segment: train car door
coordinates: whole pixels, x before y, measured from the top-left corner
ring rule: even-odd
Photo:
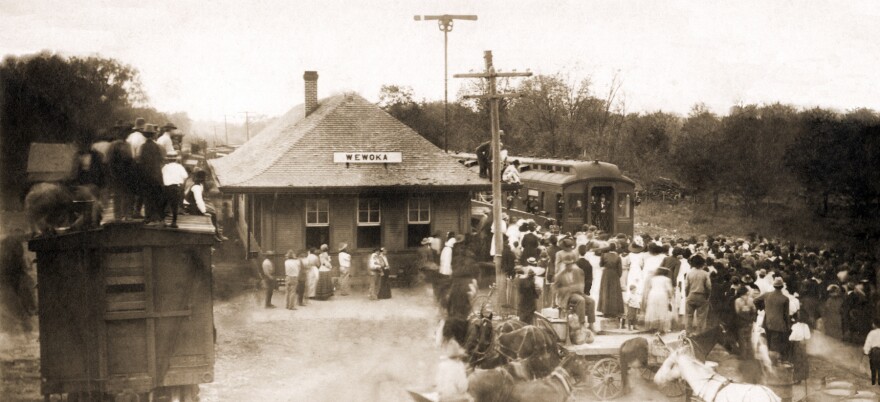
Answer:
[[[632,236],[634,229],[634,190],[632,185],[625,183],[616,183],[616,199],[614,204],[616,229],[616,233],[623,233]]]
[[[588,195],[586,202],[588,206],[588,213],[587,220],[590,224],[607,233],[614,234],[616,229],[615,208],[615,193],[613,183],[596,183],[590,185]]]

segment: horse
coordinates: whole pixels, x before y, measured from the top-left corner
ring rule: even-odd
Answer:
[[[687,336],[682,336],[682,341],[684,345],[691,349],[691,355],[701,362],[705,362],[706,358],[715,346],[719,343],[729,353],[734,353],[739,350],[738,343],[735,334],[731,333],[722,323],[712,328],[696,334]]]
[[[548,354],[531,356],[523,360],[513,361],[501,366],[491,369],[476,369],[468,378],[468,393],[477,401],[503,402],[508,400],[508,395],[514,383],[537,379],[546,376],[537,374],[541,369],[547,365]],[[556,366],[560,362],[557,357]]]
[[[515,402],[524,401],[556,401],[563,402],[567,401],[571,394],[574,386],[585,379],[589,369],[589,362],[582,356],[571,354],[565,357],[560,366],[554,369],[550,375],[546,378],[525,382],[515,383],[507,396],[507,401]]]
[[[533,325],[529,325],[505,334],[498,335],[498,352],[509,360],[524,359],[531,356],[540,355],[550,352],[558,357],[560,353],[559,348],[559,344],[556,340],[556,333]],[[556,366],[554,365],[549,368],[551,369]],[[550,363],[560,363],[558,361]]]
[[[720,343],[723,346],[730,352],[734,351],[737,347],[735,341],[724,325],[720,324],[714,328],[692,336],[681,335],[680,340],[691,349],[691,354],[701,361],[705,361],[706,358],[715,345]],[[647,339],[643,337],[637,337],[626,340],[621,346],[619,354],[620,358],[621,376],[624,388],[628,387],[628,372],[631,367],[647,367],[650,350],[649,343]],[[636,361],[640,366],[633,366]]]
[[[516,359],[528,357],[536,353],[528,353],[510,358],[510,352],[506,355],[502,353],[499,338],[509,333],[515,332],[528,326],[517,319],[513,319],[497,322],[493,322],[491,313],[487,316],[473,316],[468,322],[467,336],[464,342],[465,350],[469,358],[468,362],[472,368],[490,369],[501,366],[508,362]]]
[[[774,393],[771,389],[763,385],[736,383],[718,374],[712,369],[704,365],[695,358],[684,353],[680,350],[672,351],[654,376],[654,382],[661,386],[672,381],[684,379],[699,398],[706,402],[731,402],[735,401],[766,402],[781,402],[781,398]]]

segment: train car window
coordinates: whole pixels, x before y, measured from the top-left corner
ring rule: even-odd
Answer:
[[[527,198],[525,203],[527,212],[534,214],[536,214],[543,209],[543,201],[541,197],[541,193],[537,190],[530,189],[527,193]]]
[[[618,218],[631,218],[632,204],[632,198],[631,194],[625,193],[618,193]]]
[[[583,218],[584,214],[584,208],[582,199],[583,195],[578,193],[573,194],[568,194],[567,198],[568,210],[567,218],[575,218],[579,219]]]
[[[564,167],[563,170],[565,173],[569,173],[570,171],[570,167]]]
[[[431,211],[430,208],[430,199],[426,197],[413,197],[408,200],[408,214],[407,247],[418,247],[422,239],[430,236]]]
[[[329,244],[329,200],[325,199],[312,199],[306,201],[306,230],[305,243],[307,248],[318,248],[323,244]]]

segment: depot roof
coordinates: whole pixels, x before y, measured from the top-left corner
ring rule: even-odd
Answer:
[[[306,117],[304,104],[298,105],[263,130],[259,134],[227,156],[209,161],[221,191],[236,193],[287,193],[389,191],[485,191],[491,188],[490,182],[464,167],[410,128],[358,94],[346,93],[322,99],[317,109]]]

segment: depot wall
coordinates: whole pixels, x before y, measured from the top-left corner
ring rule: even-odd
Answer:
[[[273,251],[276,269],[283,269],[284,254],[288,250],[301,251],[306,249],[306,200],[326,199],[329,205],[329,245],[335,269],[337,265],[338,245],[343,242],[347,243],[352,257],[352,272],[355,277],[367,275],[367,259],[373,251],[372,247],[366,247],[358,242],[358,199],[363,198],[379,199],[381,209],[381,245],[388,250],[389,262],[393,269],[413,262],[416,252],[416,247],[408,247],[408,200],[413,197],[430,198],[430,233],[468,232],[470,223],[470,210],[469,193],[465,192],[432,193],[357,194],[326,196],[319,195],[251,194],[236,195],[236,204],[240,234],[250,234],[250,249],[251,255]]]

